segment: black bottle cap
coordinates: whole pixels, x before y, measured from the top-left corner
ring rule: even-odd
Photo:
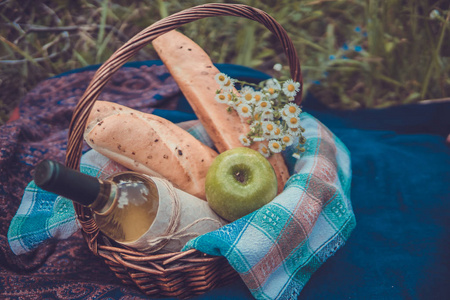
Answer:
[[[100,191],[100,182],[97,178],[80,172],[67,167],[55,161],[49,160],[45,160],[36,165],[34,176],[34,181],[36,185],[45,190],[62,196],[86,206],[94,202]]]

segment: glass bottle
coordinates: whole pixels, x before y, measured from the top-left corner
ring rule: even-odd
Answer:
[[[92,209],[98,227],[108,237],[120,243],[129,243],[137,240],[147,232],[155,219],[158,210],[159,202],[158,190],[154,182],[147,177],[134,172],[124,172],[115,174],[104,180],[99,179],[69,168],[57,162],[50,160],[44,160],[35,167],[34,180],[36,185],[45,190],[62,196]]]

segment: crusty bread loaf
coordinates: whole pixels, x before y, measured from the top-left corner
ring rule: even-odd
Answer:
[[[166,178],[178,188],[188,193],[205,200],[205,180],[206,174],[212,162],[217,155],[215,151],[203,144],[186,131],[173,123],[156,115],[146,114],[115,103],[103,101],[96,101],[87,122],[84,138],[91,147],[102,154],[132,170],[154,176],[158,176]]]
[[[214,65],[205,51],[193,41],[181,33],[175,31],[171,31],[155,39],[152,43],[155,49],[175,80],[214,143],[216,148],[220,153],[230,149],[243,146],[239,140],[239,135],[249,133],[249,125],[241,120],[236,112],[226,113],[227,104],[221,104],[214,100],[216,92],[219,88],[219,84],[215,81],[214,77],[219,71]],[[289,173],[282,156],[280,153],[270,156],[269,161],[272,165],[277,175],[278,187],[278,192],[282,191],[286,182],[289,177]],[[260,143],[254,143],[251,147],[257,151]]]

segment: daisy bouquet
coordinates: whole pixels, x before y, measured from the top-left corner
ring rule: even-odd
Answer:
[[[302,111],[300,107],[294,103],[295,96],[300,91],[300,83],[296,82],[291,79],[284,81],[279,81],[274,78],[263,81],[258,84],[248,83],[234,79],[223,73],[218,73],[215,77],[216,82],[221,86],[216,92],[215,100],[221,103],[228,105],[227,110],[229,112],[236,111],[243,122],[247,122],[250,126],[250,131],[246,134],[242,134],[239,138],[243,146],[249,146],[255,142],[264,142],[259,144],[259,152],[266,157],[284,150],[291,145],[295,145],[294,157],[299,158],[301,153],[305,151],[303,146],[307,140],[303,135],[304,129],[300,123],[300,114]],[[240,86],[240,90],[235,89]]]

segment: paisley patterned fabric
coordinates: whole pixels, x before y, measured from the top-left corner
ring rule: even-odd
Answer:
[[[26,95],[19,105],[20,118],[1,126],[0,135],[0,298],[31,299],[146,299],[144,295],[133,287],[123,285],[100,259],[94,256],[88,248],[80,232],[63,241],[49,242],[30,253],[17,256],[12,253],[7,240],[8,227],[19,206],[25,187],[32,179],[32,168],[42,159],[51,158],[64,163],[67,140],[67,130],[74,107],[94,74],[96,66],[48,79],[41,83]],[[137,66],[131,65],[118,71],[103,91],[100,99],[117,102],[150,113],[155,109],[174,110],[177,106],[180,93],[177,86],[163,65],[151,61]]]

